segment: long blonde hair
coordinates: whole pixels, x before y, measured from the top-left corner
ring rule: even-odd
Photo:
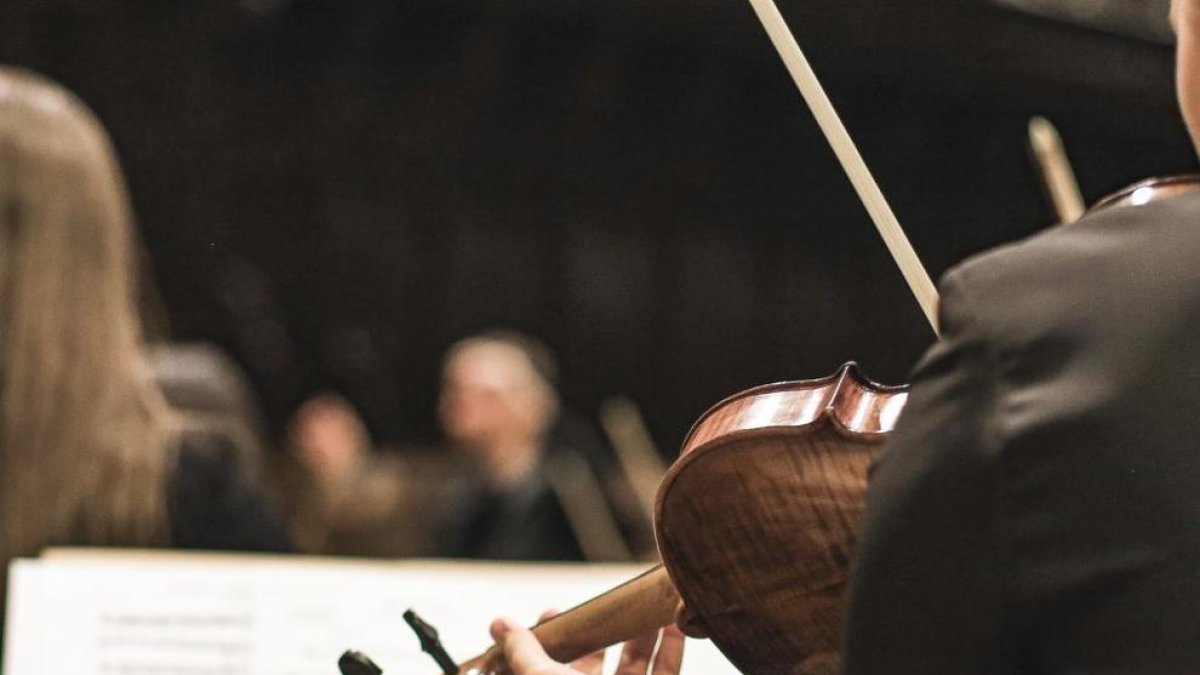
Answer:
[[[53,544],[152,545],[167,541],[165,488],[172,423],[162,395],[148,379],[140,357],[141,337],[135,302],[132,210],[108,136],[88,108],[63,88],[28,72],[0,67],[0,565]]]

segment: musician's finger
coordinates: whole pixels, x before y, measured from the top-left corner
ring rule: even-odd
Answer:
[[[659,631],[651,631],[633,640],[627,641],[623,646],[615,675],[646,675],[658,639]]]
[[[541,645],[532,633],[511,619],[504,618],[493,621],[490,628],[491,635],[502,652],[509,667],[516,675],[543,672],[557,664],[550,659]]]
[[[538,620],[539,624],[549,620],[549,619],[553,618],[559,614],[558,610],[554,609],[548,609],[543,611]]]
[[[676,625],[670,625],[663,629],[661,638],[651,675],[678,675],[681,668],[685,642],[685,636]]]

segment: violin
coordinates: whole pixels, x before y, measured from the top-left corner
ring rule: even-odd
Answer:
[[[828,378],[767,385],[741,392],[715,405],[696,422],[658,490],[655,525],[663,565],[608,593],[542,623],[532,629],[552,659],[569,661],[677,620],[688,635],[710,638],[740,671],[757,675],[793,673],[831,674],[839,671],[840,628],[851,553],[864,509],[868,467],[874,453],[891,431],[907,398],[907,387],[886,387],[864,378],[852,362]],[[503,671],[491,651],[460,666],[461,674]]]

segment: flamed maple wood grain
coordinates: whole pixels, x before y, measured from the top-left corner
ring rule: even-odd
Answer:
[[[840,666],[839,645],[849,565],[863,511],[869,463],[905,403],[905,390],[870,384],[848,366],[829,379],[760,387],[726,400],[702,417],[685,443],[683,453],[664,481],[659,493],[657,527],[664,563],[689,610],[716,644],[741,671],[755,675],[838,673]]]
[[[845,591],[856,532],[863,513],[867,474],[871,457],[893,426],[908,396],[904,387],[883,387],[867,380],[850,363],[829,378],[771,385],[749,390],[721,402],[698,420],[684,445],[681,455],[661,483],[656,506],[656,528],[663,566],[532,629],[552,658],[565,662],[671,622],[682,598],[690,626],[705,633],[740,670],[749,675],[832,675],[840,670],[839,646]],[[509,669],[493,651],[460,665],[460,672],[506,673]]]

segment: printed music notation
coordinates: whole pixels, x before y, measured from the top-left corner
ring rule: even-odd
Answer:
[[[643,565],[524,565],[414,562],[366,563],[289,557],[73,552],[15,562],[10,570],[4,675],[329,675],[337,673],[336,660],[349,647],[367,653],[389,674],[437,673],[437,669],[402,621],[402,611],[413,606],[438,629],[449,653],[462,660],[488,647],[487,625],[499,613],[532,623],[544,608],[567,608],[638,574]],[[737,671],[706,641],[690,641],[684,667],[689,675],[731,675]],[[608,673],[615,667],[615,659],[608,658]]]

